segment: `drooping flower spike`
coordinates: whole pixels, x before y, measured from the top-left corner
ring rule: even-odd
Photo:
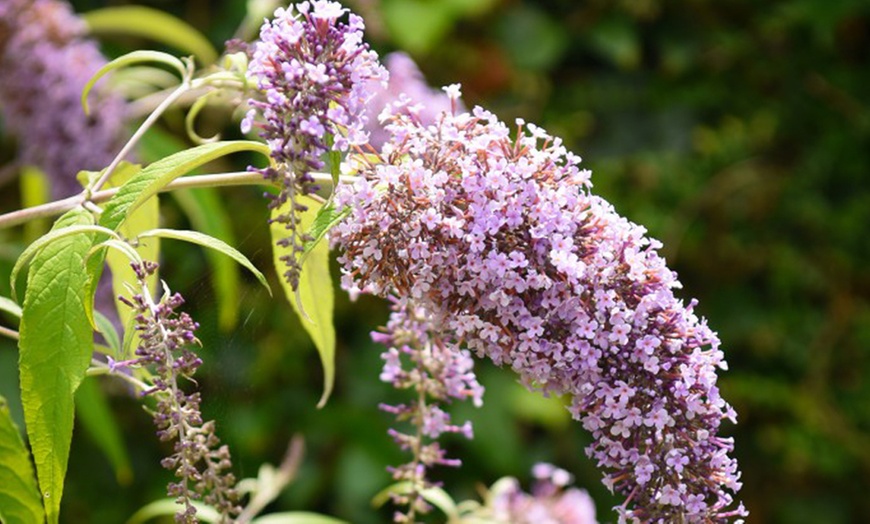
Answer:
[[[726,367],[716,334],[672,293],[680,285],[657,251],[661,244],[646,237],[644,229],[618,215],[610,204],[591,193],[590,171],[580,168],[580,159],[542,129],[519,120],[515,135],[490,112],[477,108],[471,113],[446,113],[431,127],[399,109],[388,127],[392,137],[383,147],[381,161],[363,165],[360,179],[352,186],[339,188],[336,203],[350,208],[350,216],[333,231],[333,243],[342,248],[343,286],[350,291],[408,297],[440,320],[443,333],[497,364],[512,367],[530,389],[571,397],[570,411],[595,437],[587,452],[605,473],[604,483],[627,499],[618,510],[623,519],[640,522],[723,522],[746,513],[741,506],[733,510],[733,494],[741,487],[736,462],[728,456],[734,442],[717,434],[722,418],[735,419],[734,411],[718,394],[716,369]],[[453,100],[459,99],[458,85],[446,89]]]
[[[174,442],[173,454],[162,460],[162,466],[174,472],[178,480],[169,484],[167,490],[182,507],[176,515],[176,523],[195,524],[199,522],[193,501],[200,500],[218,511],[221,524],[228,524],[240,511],[234,475],[229,471],[232,465],[228,447],[222,444],[216,435],[214,421],[203,421],[200,409],[201,396],[198,392],[187,394],[181,387],[183,381],[193,381],[192,377],[202,362],[191,347],[198,343],[194,333],[199,326],[190,316],[177,310],[184,302],[183,296],[166,290],[158,300],[154,300],[149,293],[146,278],[157,271],[157,263],[146,262],[141,265],[133,264],[141,292],[128,299],[124,297],[119,298],[135,311],[135,327],[140,340],[133,360],[118,363],[110,360],[110,369],[138,366],[149,367],[154,371],[153,386],[142,394],[156,399],[156,408],[153,415],[159,440]]]
[[[367,142],[367,134],[364,130],[367,119],[366,104],[372,95],[372,82],[386,82],[387,74],[375,54],[362,40],[364,24],[360,17],[349,13],[347,22],[341,21],[349,11],[335,2],[322,0],[297,4],[289,9],[278,8],[273,19],[262,26],[259,41],[254,44],[248,72],[259,88],[258,96],[250,101],[252,108],[242,122],[242,131],[247,132],[255,125],[270,146],[273,166],[258,171],[279,185],[280,192],[269,205],[275,210],[290,201],[289,207],[274,220],[284,223],[289,236],[280,242],[292,252],[284,261],[287,266],[285,277],[293,288],[297,288],[300,269],[298,257],[306,240],[304,233],[297,230],[299,213],[306,208],[296,201],[296,195],[309,193],[316,189],[311,173],[324,168],[323,155],[331,150],[344,151]]]
[[[470,353],[466,350],[460,350],[450,338],[444,338],[437,326],[438,322],[428,311],[406,299],[392,298],[392,313],[384,331],[371,333],[373,340],[387,347],[381,356],[385,363],[380,378],[400,390],[410,390],[413,396],[408,402],[396,405],[381,404],[381,409],[395,415],[397,422],[407,422],[411,427],[410,431],[390,429],[390,435],[402,450],[409,451],[413,457],[408,463],[389,468],[394,480],[408,483],[410,490],[393,494],[393,500],[397,505],[407,507],[407,512],[396,512],[394,522],[414,523],[418,514],[425,513],[430,509],[422,495],[422,491],[435,485],[428,476],[428,470],[438,465],[455,467],[461,464],[458,459],[448,458],[437,440],[444,433],[459,433],[470,439],[474,436],[471,423],[467,421],[460,426],[452,423],[450,415],[443,409],[444,405],[456,400],[472,399],[475,406],[482,405],[483,387],[477,382]]]

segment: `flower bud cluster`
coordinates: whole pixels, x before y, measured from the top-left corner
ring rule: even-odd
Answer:
[[[174,472],[179,481],[168,484],[168,493],[185,506],[176,516],[176,521],[187,524],[198,524],[193,500],[200,500],[213,507],[221,514],[221,522],[229,522],[241,509],[235,504],[238,497],[233,474],[228,471],[232,465],[228,448],[216,437],[214,421],[203,421],[200,410],[200,393],[187,394],[180,387],[180,379],[193,380],[193,375],[202,362],[191,347],[198,342],[193,332],[199,327],[186,313],[175,311],[185,302],[179,293],[171,294],[167,289],[159,301],[153,302],[145,282],[146,277],[154,273],[157,267],[155,263],[147,262],[142,265],[132,265],[143,291],[130,299],[120,298],[136,311],[135,322],[140,341],[136,350],[136,359],[121,363],[112,363],[112,367],[125,366],[151,366],[154,373],[153,386],[142,394],[156,398],[156,409],[153,415],[158,437],[163,441],[175,441],[173,454],[161,461],[162,466]]]
[[[0,109],[5,130],[18,138],[21,163],[39,167],[50,178],[52,197],[57,198],[68,196],[82,190],[75,176],[81,170],[99,170],[107,166],[124,140],[124,101],[98,85],[93,94],[90,117],[85,115],[80,100],[83,88],[95,72],[106,63],[94,42],[86,38],[87,29],[84,22],[76,17],[68,4],[60,0],[3,0],[0,4]]]
[[[565,470],[546,463],[539,463],[534,466],[532,471],[535,481],[530,494],[522,491],[519,482],[513,478],[503,479],[494,486],[489,504],[493,521],[515,524],[597,524],[594,502],[586,491],[569,486],[573,481],[573,476]]]
[[[724,522],[746,511],[729,509],[740,484],[736,461],[728,456],[734,441],[717,435],[722,418],[735,419],[735,412],[719,395],[716,370],[726,368],[715,332],[672,292],[680,285],[657,251],[661,244],[646,237],[644,229],[617,214],[608,202],[590,193],[590,171],[579,168],[580,158],[567,151],[560,141],[536,126],[519,121],[515,135],[490,113],[478,107],[471,113],[445,113],[435,125],[425,126],[410,114],[397,112],[388,128],[392,138],[383,147],[380,161],[363,164],[358,182],[338,189],[337,204],[350,207],[349,217],[332,231],[333,243],[342,248],[343,286],[350,291],[407,297],[439,320],[439,329],[470,349],[516,371],[528,388],[570,397],[570,411],[595,438],[586,451],[605,473],[604,484],[627,498],[618,509],[622,518],[639,522]],[[459,98],[458,85],[445,88],[453,101]]]
[[[254,124],[257,111],[263,116],[256,124],[271,150],[274,165],[258,171],[282,188],[270,204],[273,209],[279,208],[289,201],[289,208],[275,220],[284,224],[290,234],[281,242],[282,246],[291,248],[291,254],[283,259],[287,266],[285,277],[294,289],[298,286],[299,260],[306,239],[303,232],[297,230],[298,216],[306,208],[295,199],[297,194],[307,194],[316,189],[311,173],[324,168],[323,155],[331,150],[346,151],[350,146],[366,144],[366,103],[371,96],[370,81],[386,81],[387,74],[378,61],[377,56],[362,40],[364,24],[360,17],[350,13],[348,23],[340,21],[348,11],[335,2],[317,0],[297,4],[291,9],[277,8],[272,19],[262,26],[259,41],[254,44],[247,74],[257,83],[260,94],[249,102],[253,107],[242,122],[242,130],[247,133]]]
[[[380,408],[394,415],[398,421],[408,421],[413,429],[408,434],[391,428],[389,433],[401,449],[412,452],[413,459],[408,463],[389,469],[395,480],[408,482],[411,488],[408,492],[393,495],[394,502],[408,507],[408,514],[396,513],[395,522],[415,522],[415,514],[428,512],[429,508],[421,495],[423,490],[433,485],[427,477],[427,470],[437,465],[460,466],[460,460],[447,458],[437,439],[444,433],[459,433],[470,439],[474,437],[471,424],[468,420],[461,426],[452,424],[450,415],[440,406],[453,400],[471,398],[478,408],[482,403],[483,387],[477,382],[473,369],[473,361],[468,351],[459,349],[449,340],[441,337],[437,328],[438,321],[425,309],[407,300],[394,298],[391,316],[384,332],[372,332],[372,339],[388,348],[381,354],[384,364],[380,379],[393,385],[396,389],[413,391],[416,397],[412,402],[395,405],[382,404]]]

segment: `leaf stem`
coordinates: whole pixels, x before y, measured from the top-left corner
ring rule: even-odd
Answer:
[[[161,193],[179,189],[253,185],[268,185],[272,183],[258,173],[245,171],[189,176],[178,178],[160,190]],[[22,209],[0,215],[0,229],[12,227],[37,219],[57,216],[82,204],[81,194],[40,205]],[[118,188],[113,188],[92,193],[88,201],[95,203],[108,201],[118,192]],[[331,183],[332,179],[329,174],[319,173],[313,173],[312,177],[319,182]],[[354,177],[342,177],[342,182],[352,181]]]
[[[8,328],[0,326],[0,335],[7,337],[14,340],[19,340],[19,335],[18,331]]]
[[[139,127],[132,137],[126,143],[91,189],[91,191],[96,192],[103,186],[120,163],[139,141],[139,140],[164,112],[169,107],[188,90],[190,89],[190,82],[189,78],[185,78],[179,86],[156,107]]]

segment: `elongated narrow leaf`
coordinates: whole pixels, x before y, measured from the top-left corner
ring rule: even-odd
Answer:
[[[174,191],[171,193],[195,229],[233,245],[235,240],[229,217],[217,191],[213,188],[199,188],[195,189]],[[218,325],[222,331],[227,332],[234,328],[238,319],[239,297],[239,273],[233,261],[209,249],[206,254],[211,270],[211,278],[217,302],[218,314]]]
[[[98,35],[113,34],[120,34],[145,37],[192,54],[204,65],[212,64],[217,58],[217,53],[209,41],[197,30],[185,22],[165,12],[142,6],[130,6],[105,7],[82,15],[92,32]]]
[[[20,327],[19,360],[21,395],[27,429],[45,509],[49,524],[57,524],[73,429],[74,409],[74,395],[89,365],[93,348],[92,330],[85,306],[89,277],[85,264],[85,257],[92,245],[94,233],[85,230],[49,243],[34,256],[29,271]],[[90,225],[93,219],[87,211],[77,208],[59,218],[52,232]]]
[[[210,98],[219,93],[219,91],[208,91],[197,99],[189,109],[185,118],[185,128],[188,136],[194,143],[199,144],[214,142],[219,139],[219,134],[206,138],[199,135],[196,131],[195,127],[196,119],[202,109],[206,107]]]
[[[286,512],[270,514],[253,520],[251,524],[349,524],[345,521],[328,516],[315,513],[301,512]]]
[[[14,266],[11,275],[10,280],[13,298],[16,298],[16,283],[18,274],[24,266],[40,253],[40,251],[50,246],[58,244],[70,237],[79,237],[84,234],[97,233],[103,233],[117,237],[113,231],[91,223],[73,224],[59,228],[60,218],[51,231],[26,248],[19,257]]]
[[[45,516],[29,454],[22,440],[19,430],[12,420],[4,397],[0,396],[0,522],[7,524],[31,524],[44,522]]]
[[[127,452],[121,432],[116,420],[110,409],[104,394],[95,378],[88,378],[83,381],[78,389],[75,397],[77,414],[84,428],[106,456],[111,464],[119,483],[123,485],[129,484],[132,479],[132,470]]]
[[[117,58],[106,64],[95,73],[84,87],[81,97],[81,101],[85,114],[89,114],[90,110],[87,98],[90,91],[99,79],[110,72],[117,69],[133,64],[145,62],[153,62],[164,63],[178,70],[183,79],[187,73],[187,69],[184,63],[179,59],[169,54],[155,51],[149,51],[141,50],[132,52]]]
[[[264,143],[251,141],[225,141],[202,145],[176,153],[149,165],[122,186],[118,193],[106,205],[99,224],[113,230],[118,228],[130,213],[172,181],[196,168],[213,160],[235,152],[246,151],[258,152],[268,157],[269,149]]]
[[[144,232],[139,235],[140,239],[152,237],[157,237],[171,239],[182,240],[210,248],[231,258],[250,271],[271,294],[271,290],[265,277],[244,255],[231,246],[220,240],[200,232],[194,231],[167,229],[156,229]]]
[[[335,368],[335,330],[333,321],[334,299],[334,291],[329,266],[329,252],[327,244],[321,243],[311,249],[304,261],[297,292],[282,277],[280,280],[288,300],[298,315],[303,326],[311,337],[319,353],[324,372],[324,391],[318,406],[322,407],[328,399],[333,387]],[[273,259],[278,275],[284,274],[284,263],[279,259],[286,254],[290,254],[290,248],[282,248],[275,243],[288,233],[283,225],[276,221],[271,224],[270,229],[273,242]],[[310,229],[322,205],[309,197],[301,197],[301,203],[308,206],[308,210],[301,214],[298,227],[305,231]],[[287,212],[287,206],[292,204],[288,201],[286,205],[272,211],[272,218]],[[297,293],[301,304],[297,303]]]

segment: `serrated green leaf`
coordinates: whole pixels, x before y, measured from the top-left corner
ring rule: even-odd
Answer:
[[[92,224],[76,224],[63,227],[58,227],[63,217],[61,217],[50,232],[43,236],[26,248],[19,257],[16,262],[11,273],[10,280],[13,298],[17,298],[16,293],[16,283],[18,274],[24,266],[34,258],[39,255],[41,251],[72,236],[87,236],[93,233],[103,233],[117,237],[114,231]],[[82,210],[72,210],[77,212]]]
[[[106,456],[111,464],[119,484],[128,485],[132,479],[132,471],[126,447],[120,430],[103,392],[94,378],[90,378],[83,381],[77,390],[75,398],[77,415],[83,427]]]
[[[288,300],[298,315],[301,323],[311,337],[319,353],[324,372],[324,391],[317,407],[322,407],[328,399],[334,385],[335,361],[335,330],[333,321],[334,293],[329,266],[329,251],[326,243],[319,243],[310,250],[303,263],[298,290],[294,291],[288,282],[281,277],[280,281]],[[279,275],[284,273],[284,263],[280,260],[281,256],[290,253],[291,248],[283,248],[275,243],[287,234],[283,224],[273,221],[270,226],[273,249],[273,261]],[[304,231],[310,230],[321,207],[320,203],[309,197],[300,197],[300,202],[307,206],[308,210],[300,214],[298,227]],[[273,218],[288,211],[286,207],[293,204],[289,201],[285,205],[271,211]],[[300,305],[297,301],[298,294]]]
[[[194,189],[174,191],[171,193],[195,229],[233,245],[235,240],[229,217],[217,191],[213,188],[198,188]],[[212,272],[211,277],[218,308],[218,325],[223,332],[231,331],[237,323],[239,303],[239,274],[233,261],[209,249],[206,254]]]
[[[184,509],[184,505],[178,503],[173,499],[162,499],[151,503],[141,508],[132,516],[128,519],[127,524],[141,524],[155,517],[172,515],[179,511]],[[201,521],[208,523],[214,523],[219,521],[221,517],[217,511],[209,506],[197,501],[192,501],[192,505],[196,508],[197,512],[196,518]]]
[[[11,418],[5,398],[0,395],[0,521],[10,524],[31,524],[44,522],[45,516],[29,454],[21,437],[20,431]]]
[[[0,296],[0,311],[4,311],[10,313],[16,317],[20,318],[22,313],[19,305],[15,302],[9,298]]]
[[[130,35],[148,38],[194,55],[202,65],[210,65],[217,60],[218,54],[207,38],[189,24],[165,12],[143,6],[129,5],[103,8],[86,13],[81,16],[88,25],[92,33],[99,35],[114,34]]]
[[[146,62],[156,62],[166,64],[174,68],[180,72],[182,79],[187,75],[187,68],[181,60],[169,54],[155,51],[149,51],[141,50],[132,52],[117,58],[106,64],[95,73],[84,87],[81,97],[81,103],[86,115],[90,114],[89,104],[87,98],[91,90],[97,81],[107,74],[112,71],[132,64]]]
[[[286,512],[270,514],[253,520],[251,524],[348,524],[347,522],[336,518],[315,513],[298,511],[300,512]]]
[[[257,152],[269,157],[269,147],[261,142],[244,141],[228,141],[205,144],[171,155],[149,165],[122,186],[119,191],[105,206],[99,224],[115,231],[132,211],[175,179],[204,164],[221,157],[235,152],[246,151]]]
[[[156,229],[144,232],[139,235],[139,239],[155,237],[180,240],[192,243],[212,249],[231,258],[250,271],[271,294],[271,289],[265,277],[250,261],[247,257],[231,246],[220,240],[200,232],[194,231],[167,229]]]
[[[30,265],[20,327],[19,354],[20,388],[26,426],[35,463],[40,490],[49,524],[57,524],[73,429],[74,409],[74,395],[90,363],[93,347],[93,336],[85,304],[90,277],[85,266],[85,258],[93,242],[93,233],[82,231],[77,234],[58,238],[36,253]],[[85,209],[75,209],[60,217],[54,226],[53,233],[76,227],[82,228],[92,223],[93,217]]]

